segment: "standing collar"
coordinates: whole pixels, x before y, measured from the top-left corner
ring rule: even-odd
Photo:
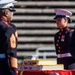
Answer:
[[[61,32],[66,30],[69,31],[70,30],[67,26],[61,29],[60,30]]]
[[[7,18],[3,17],[2,16],[0,20],[6,22],[7,22]]]
[[[1,16],[0,21],[4,22],[5,25],[9,27],[12,27],[8,24],[7,19],[8,18],[2,17]]]

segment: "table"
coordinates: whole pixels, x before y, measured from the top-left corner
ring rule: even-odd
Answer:
[[[33,70],[31,71],[19,71],[19,75],[49,75],[53,73],[58,73],[60,75],[75,75],[75,71],[73,70],[74,71],[70,70],[45,70],[41,71],[37,70]]]

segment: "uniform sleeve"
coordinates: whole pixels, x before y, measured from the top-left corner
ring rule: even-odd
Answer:
[[[75,31],[74,31],[71,37],[70,46],[73,46],[71,47],[75,46],[75,40],[74,42],[75,38]]]
[[[69,47],[68,49],[72,56],[75,58],[75,31],[73,31],[70,42]]]
[[[17,41],[14,33],[15,33],[14,29],[12,28],[8,28],[6,32],[5,31],[5,35],[6,39],[5,37],[6,41],[5,39],[7,45],[7,49],[6,47],[7,50],[7,53],[11,56],[16,57],[17,49]]]
[[[54,36],[54,44],[56,52],[57,55],[58,53],[56,46],[56,42],[57,32]]]
[[[17,67],[18,69],[17,60],[17,39],[16,38],[14,29],[11,27],[7,29],[5,33],[5,39],[6,43],[5,43],[7,47],[6,48],[7,53],[6,51],[7,54],[6,54],[9,60],[10,67],[12,68],[13,72],[15,73],[15,70],[17,74]],[[12,72],[12,71],[11,70],[11,72]],[[15,74],[14,74],[14,75],[15,75]]]

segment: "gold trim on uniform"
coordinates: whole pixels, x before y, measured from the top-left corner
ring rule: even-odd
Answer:
[[[17,58],[13,57],[10,57],[11,67],[17,68],[18,66],[17,62]]]
[[[19,32],[15,31],[15,35],[17,40],[18,40],[18,33]]]
[[[16,39],[14,34],[12,33],[11,37],[10,38],[10,44],[11,48],[16,48]]]

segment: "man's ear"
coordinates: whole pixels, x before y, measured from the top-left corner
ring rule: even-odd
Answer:
[[[5,10],[4,14],[7,18],[8,14],[8,12],[9,11]]]
[[[65,18],[65,22],[68,21],[68,18]]]

